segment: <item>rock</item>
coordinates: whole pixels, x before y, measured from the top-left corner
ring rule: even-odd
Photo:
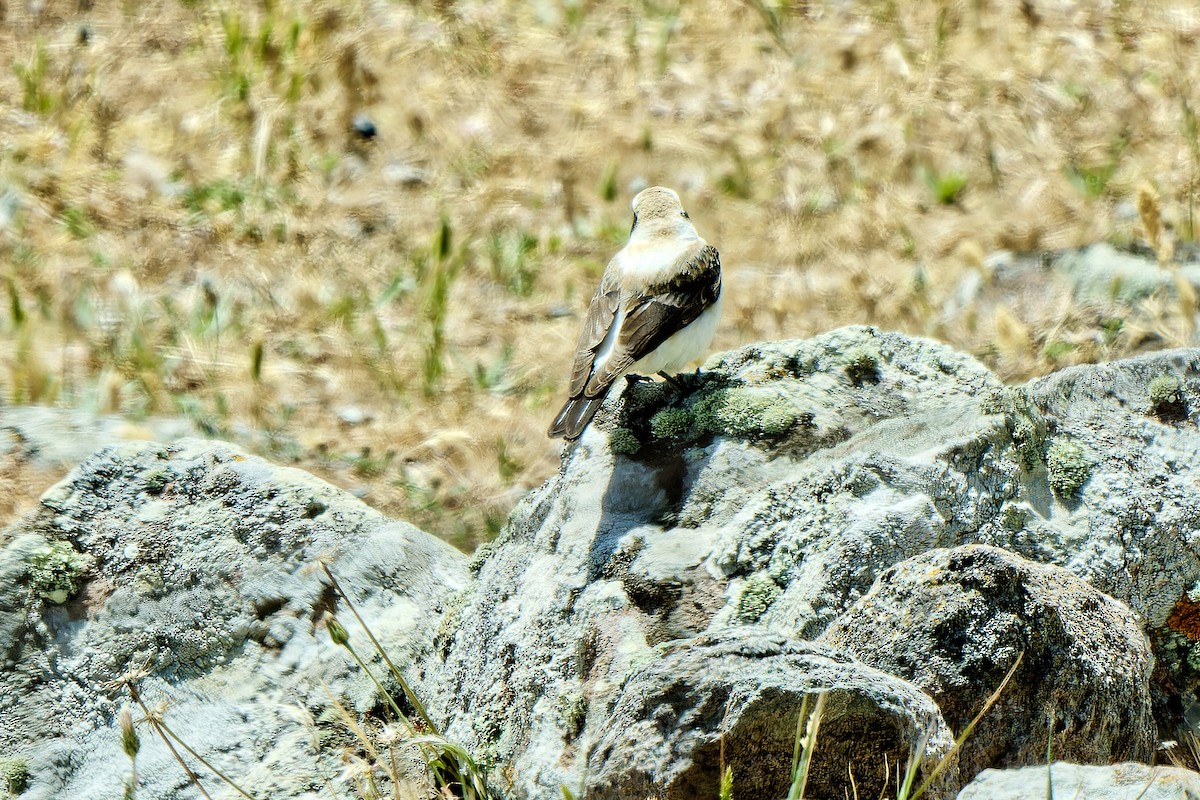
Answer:
[[[1159,264],[1153,254],[1141,255],[1117,250],[1107,243],[1098,243],[1085,248],[1064,252],[1054,262],[1054,270],[1063,275],[1073,287],[1075,299],[1081,303],[1116,300],[1127,304],[1142,300],[1158,292],[1176,294],[1176,277],[1181,278],[1195,288],[1200,288],[1200,263],[1165,266]]]
[[[373,120],[363,113],[359,113],[354,116],[351,125],[352,129],[357,136],[364,140],[369,140],[374,139],[377,135],[377,128]]]
[[[1200,800],[1200,774],[1184,769],[1163,766],[1153,767],[1136,763],[1121,763],[1103,766],[1084,766],[1063,762],[1054,762],[1050,768],[1053,798],[1081,798],[1087,800]],[[1030,800],[1047,797],[1047,767],[1043,765],[1006,770],[987,769],[960,792],[957,800]]]
[[[414,165],[402,162],[393,161],[384,166],[382,170],[382,176],[387,182],[404,187],[416,187],[425,185],[430,180],[426,171]]]
[[[103,446],[114,442],[143,440],[169,443],[181,438],[199,436],[200,432],[192,422],[182,418],[154,417],[132,422],[118,415],[99,415],[87,411],[43,406],[0,406],[0,452],[11,451],[39,468],[67,470],[77,465]]]
[[[589,758],[586,796],[594,800],[621,800],[634,797],[683,798],[718,797],[722,755],[732,771],[735,797],[786,797],[791,781],[790,768],[798,718],[807,694],[810,713],[815,705],[815,691],[827,692],[805,797],[842,798],[848,771],[855,773],[857,789],[863,797],[879,797],[885,788],[885,764],[905,764],[912,742],[926,738],[923,766],[927,774],[950,750],[953,741],[934,703],[910,684],[865,666],[833,650],[814,643],[792,642],[775,633],[735,628],[722,632],[723,639],[706,637],[658,647],[658,659],[632,672],[617,693],[615,705]],[[925,796],[946,797],[945,787],[956,782],[954,768]]]
[[[968,625],[961,659],[925,665],[989,693],[1006,662],[986,663],[977,643],[1023,644],[1052,667],[1073,641],[1070,677],[1085,686],[1051,686],[1037,672],[1018,676],[1020,696],[1075,702],[1081,716],[1059,719],[1119,755],[1119,735],[1141,756],[1146,731],[1145,654],[1135,624],[1146,626],[1157,648],[1154,713],[1162,731],[1196,717],[1200,680],[1200,433],[1197,428],[1200,351],[1179,351],[1069,370],[1019,387],[1007,387],[975,360],[931,341],[849,327],[806,341],[754,345],[714,357],[700,374],[680,376],[682,388],[656,382],[631,385],[607,403],[583,438],[566,448],[561,472],[520,503],[500,538],[470,561],[404,523],[391,522],[310,475],[270,466],[228,445],[187,440],[168,446],[132,442],[103,449],[45,495],[37,509],[0,533],[0,758],[18,767],[28,798],[113,796],[129,767],[114,726],[124,675],[143,668],[142,691],[184,738],[265,797],[308,798],[337,767],[337,751],[313,749],[307,722],[330,704],[325,687],[363,713],[378,705],[376,690],[319,631],[322,614],[336,601],[314,566],[325,557],[452,737],[497,768],[496,779],[512,797],[560,797],[563,787],[604,797],[650,789],[675,797],[717,786],[722,722],[738,792],[772,794],[790,760],[800,697],[825,687],[831,699],[808,796],[843,798],[851,787],[837,765],[849,765],[862,788],[905,751],[931,730],[925,762],[946,750],[948,728],[919,688],[878,672],[830,644],[808,642],[840,623],[892,566],[939,548],[994,547],[975,584],[950,581],[944,610],[930,610],[933,582],[923,577],[893,614],[940,614]],[[141,795],[193,799],[180,770],[150,736],[143,736]],[[946,796],[976,769],[1009,757],[1012,736],[996,751],[978,752],[933,790]],[[1101,705],[1127,684],[1127,718],[1103,728]],[[952,713],[969,687],[930,684]],[[1034,730],[1042,709],[1013,709],[1007,722]],[[44,445],[13,437],[13,446],[49,453],[56,441],[49,425]],[[887,573],[898,588],[912,565]],[[365,638],[343,613],[354,642]],[[1106,675],[1114,684],[1084,694]],[[1080,632],[1081,619],[1106,629]]]
[[[1096,304],[1106,307],[1120,307],[1127,312],[1135,311],[1136,304],[1155,294],[1176,295],[1179,289],[1176,281],[1180,279],[1200,290],[1200,254],[1191,246],[1179,246],[1182,263],[1163,266],[1154,254],[1143,247],[1138,251],[1119,250],[1107,243],[1098,243],[1086,247],[1048,253],[1016,254],[1004,251],[990,255],[986,263],[990,280],[979,299],[986,304],[1005,303],[1018,308],[1040,307],[1061,288],[1080,309]]]
[[[607,402],[582,439],[565,449],[562,471],[518,505],[500,539],[474,559],[478,576],[439,630],[435,706],[446,716],[452,735],[511,771],[517,796],[550,796],[604,767],[589,755],[610,730],[620,687],[660,655],[659,647],[722,634],[730,626],[770,631],[790,640],[814,639],[869,590],[881,571],[930,549],[980,544],[1003,548],[1031,561],[1058,564],[1130,607],[1148,628],[1161,628],[1200,578],[1200,507],[1194,496],[1200,477],[1200,435],[1195,424],[1200,382],[1200,350],[1166,352],[1103,365],[1076,367],[1019,387],[1006,387],[976,360],[933,342],[855,326],[803,341],[757,344],[713,357],[698,375],[681,377],[683,390],[659,382],[634,384]],[[1199,622],[1156,687],[1166,700],[1155,705],[1162,725],[1174,725],[1200,679],[1183,671],[1200,633]],[[1150,402],[1150,382],[1167,373],[1179,380],[1179,400],[1166,415]],[[688,769],[689,754],[676,752],[677,766],[656,762],[665,775]]]
[[[124,179],[132,197],[142,200],[155,195],[169,197],[180,193],[182,188],[178,182],[172,178],[172,163],[135,147],[124,155],[121,162]]]
[[[1019,766],[1045,762],[1047,742],[1053,733],[1052,753],[1072,761],[1105,764],[1121,760],[1151,761],[1158,740],[1151,710],[1149,681],[1152,659],[1147,638],[1129,608],[1103,594],[1063,567],[1037,564],[997,548],[971,545],[930,551],[883,571],[870,591],[834,621],[821,638],[882,671],[905,678],[933,697],[953,730],[963,732],[1022,652],[1023,659],[1003,693],[961,748],[958,759],[964,774],[973,775],[988,765]]]
[[[228,444],[185,439],[170,447],[143,442],[112,446],[99,451],[43,496],[37,510],[0,534],[0,754],[26,764],[28,788],[21,799],[110,797],[119,794],[130,769],[115,726],[118,709],[129,700],[121,676],[144,672],[139,688],[151,706],[167,702],[166,721],[190,745],[264,798],[308,798],[341,767],[339,747],[313,748],[313,720],[338,697],[360,712],[379,703],[374,686],[320,628],[325,610],[337,610],[363,656],[373,653],[364,635],[324,581],[318,562],[326,560],[388,652],[419,686],[422,676],[415,667],[427,654],[444,602],[468,580],[464,555],[408,525],[388,520],[342,492],[298,470],[274,467]],[[197,796],[162,744],[145,728],[138,758],[139,796],[170,799]]]
[[[338,406],[335,410],[339,422],[348,427],[353,427],[362,425],[373,420],[373,415],[369,409],[365,409],[361,406],[352,404]]]

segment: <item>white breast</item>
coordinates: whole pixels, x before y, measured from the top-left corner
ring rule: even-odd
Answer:
[[[706,355],[719,322],[723,297],[723,292],[712,305],[704,311],[689,325],[672,335],[654,350],[632,365],[629,371],[643,375],[652,375],[662,371],[670,374],[679,372],[694,362]]]

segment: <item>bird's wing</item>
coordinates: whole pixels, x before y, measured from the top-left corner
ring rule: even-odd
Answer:
[[[578,397],[582,394],[594,367],[595,361],[603,343],[610,335],[614,326],[621,297],[621,290],[610,268],[605,271],[604,276],[589,306],[576,351],[569,391],[572,398]]]
[[[551,437],[577,438],[598,410],[610,386],[637,361],[654,350],[673,334],[692,322],[720,296],[721,278],[719,254],[715,248],[706,245],[689,257],[675,278],[634,294],[621,288],[615,270],[607,270],[588,310],[575,359],[569,397],[548,430]]]
[[[644,292],[625,295],[625,314],[614,314],[614,320],[619,319],[620,323],[610,355],[603,362],[596,364],[582,389],[583,397],[602,396],[612,383],[643,357],[652,352],[672,335],[693,322],[720,297],[721,275],[719,255],[715,248],[706,245],[687,261],[675,278],[649,288]],[[578,395],[573,381],[572,396]]]

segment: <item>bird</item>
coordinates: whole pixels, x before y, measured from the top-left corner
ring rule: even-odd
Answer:
[[[575,356],[569,387],[569,397],[550,425],[548,436],[575,441],[590,423],[614,383],[624,375],[659,376],[674,382],[668,372],[680,370],[706,353],[719,322],[722,299],[722,276],[719,252],[699,236],[675,191],[658,185],[641,190],[632,200],[633,222],[627,244],[610,259],[587,311]]]

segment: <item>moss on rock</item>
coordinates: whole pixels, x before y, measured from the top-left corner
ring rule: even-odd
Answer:
[[[879,383],[879,355],[877,351],[864,346],[857,346],[848,350],[845,355],[845,370],[848,377],[857,387],[865,383]]]
[[[26,760],[22,758],[13,758],[0,758],[0,787],[4,787],[7,796],[15,796],[24,792],[28,785],[28,765]]]
[[[761,617],[782,592],[777,583],[767,575],[753,575],[747,580],[737,600],[736,615],[739,621],[746,622],[755,622]]]
[[[704,397],[695,405],[695,418],[699,429],[714,435],[725,434],[746,438],[781,436],[791,430],[799,418],[797,411],[789,401],[771,392],[742,387],[715,390]]]
[[[1076,444],[1068,440],[1060,438],[1052,442],[1047,451],[1046,462],[1049,482],[1056,495],[1065,499],[1074,497],[1090,477],[1093,465],[1091,458]]]
[[[638,453],[641,448],[641,443],[634,432],[628,428],[621,427],[612,430],[609,436],[609,445],[612,452],[625,455],[634,455]]]
[[[1181,381],[1176,375],[1165,374],[1152,379],[1148,387],[1148,399],[1149,411],[1161,420],[1175,422],[1186,420],[1188,414],[1187,402]]]
[[[94,566],[95,560],[91,555],[78,552],[69,541],[52,541],[34,551],[29,559],[29,579],[30,587],[34,594],[55,604],[63,604],[77,590],[80,577]]]
[[[660,410],[650,418],[650,431],[656,438],[683,441],[694,439],[700,433],[696,428],[696,416],[693,410],[689,408],[671,407]]]

